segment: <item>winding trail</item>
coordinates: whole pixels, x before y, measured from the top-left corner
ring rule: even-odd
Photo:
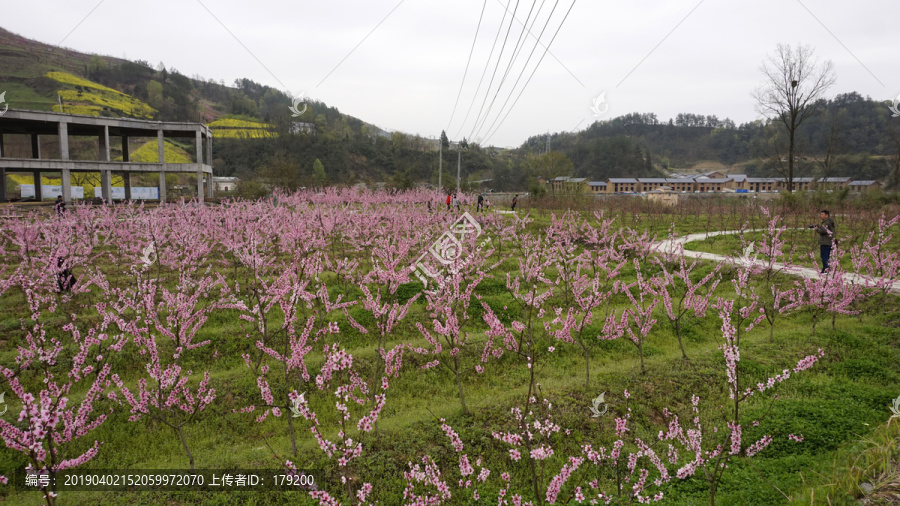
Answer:
[[[715,236],[740,234],[741,230],[705,232],[686,235],[655,242],[652,246],[652,251],[671,251],[681,246],[683,250],[683,255],[689,258],[708,260],[726,263],[734,263],[735,259],[724,255],[684,249],[684,245],[690,242],[704,240]],[[781,263],[773,263],[774,268],[791,275],[809,279],[817,279],[821,274],[818,269],[793,265],[787,266]],[[844,278],[849,283],[867,286],[873,286],[877,280],[866,276],[845,271]],[[891,283],[890,292],[900,295],[900,280],[896,280]],[[746,257],[738,260],[742,262],[752,262],[758,265],[765,265],[760,261]],[[744,232],[750,232],[765,231],[766,229],[745,230]]]

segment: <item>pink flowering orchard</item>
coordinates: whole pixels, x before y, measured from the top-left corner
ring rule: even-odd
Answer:
[[[713,218],[678,215],[714,209],[690,204],[671,209],[622,199],[588,209],[546,210],[538,200],[521,199],[517,213],[446,208],[438,191],[372,192],[330,188],[317,192],[278,193],[277,201],[98,206],[77,205],[59,219],[36,212],[0,214],[0,501],[66,503],[77,492],[82,502],[146,502],[148,490],[116,489],[76,492],[61,485],[27,486],[25,473],[170,471],[273,470],[286,476],[315,476],[314,484],[280,492],[287,502],[324,504],[614,504],[735,501],[734,476],[762,475],[755,493],[792,501],[800,486],[778,473],[782,460],[803,453],[821,464],[834,442],[847,443],[822,427],[821,405],[834,405],[837,391],[878,398],[841,416],[873,427],[888,419],[888,397],[867,374],[890,377],[889,356],[900,259],[897,240],[900,217],[886,214],[845,226],[826,274],[807,275],[803,240],[790,218],[755,204],[742,211],[741,251],[724,262],[689,258],[675,231],[713,225]],[[178,504],[184,490],[153,490],[153,499]],[[224,492],[197,488],[197,501],[217,502]],[[872,353],[845,360],[857,341]],[[241,500],[266,502],[265,491],[249,491]],[[674,248],[657,247],[667,234]]]

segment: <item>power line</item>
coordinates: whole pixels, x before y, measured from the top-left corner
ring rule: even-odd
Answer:
[[[558,5],[559,0],[554,3],[546,22],[537,38],[535,43],[518,76],[500,110],[497,117],[496,117],[487,131],[490,132],[500,115],[503,111],[515,91],[516,87],[527,69],[527,67],[532,58],[540,40],[547,28]],[[482,123],[478,130],[474,135],[477,135],[484,127],[488,117],[487,113]],[[545,50],[545,54],[549,47],[548,45]]]
[[[483,101],[478,113],[476,116],[475,125],[472,129],[473,133],[478,123],[485,105],[495,77],[500,64],[505,47],[508,40],[511,29],[520,0],[516,0],[516,5],[513,10],[507,31],[505,35],[503,44],[496,64]],[[505,20],[505,13],[504,18]]]
[[[473,131],[477,128],[480,133],[479,120],[480,119],[482,128],[489,116],[497,97],[506,81],[512,67],[521,52],[522,47],[524,47],[523,38],[528,29],[527,24],[531,17],[536,1],[534,0],[532,4],[525,22],[522,26],[518,39],[513,50],[512,56],[506,68],[498,86],[484,115],[477,118],[470,137],[479,133]],[[541,10],[540,8],[535,16],[535,22]],[[541,9],[543,6],[544,2],[542,0]]]
[[[484,0],[483,7],[479,19],[472,45],[463,76],[457,98],[446,129],[449,129],[456,111],[466,78],[468,69],[471,61],[483,17],[483,16],[488,0]]]
[[[499,129],[505,121],[509,114],[514,108],[538,68],[549,50],[549,49],[568,17],[577,0],[573,0],[560,25],[554,34],[551,40],[531,74],[510,108],[497,126],[488,136],[485,140],[486,143]]]
[[[496,34],[495,33],[495,38],[484,69],[475,92],[473,99],[468,109],[465,117],[461,125],[454,138],[458,138],[468,118],[472,108],[477,100],[477,96],[480,90],[483,80],[491,61],[493,53],[496,48],[497,43],[507,13],[510,0],[508,0],[507,5]]]

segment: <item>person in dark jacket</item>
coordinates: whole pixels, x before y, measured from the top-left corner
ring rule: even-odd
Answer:
[[[55,202],[55,210],[58,217],[60,217],[64,214],[66,210],[65,203],[62,196],[60,194]]]
[[[484,211],[483,210],[484,198],[483,194],[479,194],[478,197],[477,201],[476,212]]]
[[[835,223],[828,210],[822,210],[820,214],[821,223],[818,225],[810,225],[810,228],[815,230],[818,235],[818,240],[820,247],[820,254],[823,266],[822,267],[821,273],[825,273],[829,266],[829,262],[835,231]]]
[[[511,210],[514,211],[518,201],[518,194],[516,194],[513,199],[511,205]]]

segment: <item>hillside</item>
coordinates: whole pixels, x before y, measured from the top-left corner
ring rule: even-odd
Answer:
[[[400,189],[420,183],[438,184],[438,166],[444,166],[443,185],[455,187],[456,153],[445,143],[443,164],[438,162],[438,141],[396,132],[390,133],[318,101],[309,100],[302,116],[292,116],[292,98],[283,92],[248,79],[236,79],[232,87],[210,79],[190,78],[173,68],[100,55],[90,55],[30,40],[0,28],[0,86],[10,107],[43,110],[62,110],[67,113],[175,121],[203,121],[214,129],[213,162],[216,175],[261,180],[291,189],[303,186],[384,182]],[[601,180],[611,177],[660,176],[710,166],[729,172],[760,176],[777,176],[776,157],[784,129],[777,124],[759,121],[737,125],[731,119],[685,113],[665,122],[652,113],[634,113],[594,123],[582,131],[550,134],[550,145],[569,160],[557,175],[544,157],[547,135],[532,136],[514,151],[485,148],[472,142],[461,157],[462,187],[468,187],[467,181],[487,180],[484,186],[498,190],[522,190],[533,186],[537,176],[571,175]],[[822,113],[809,120],[799,132],[797,176],[840,175],[860,179],[899,180],[900,124],[891,121],[887,104],[850,92],[817,103]],[[325,178],[312,174],[316,160],[324,166]],[[73,149],[93,150],[89,142],[73,143]],[[8,139],[7,144],[16,152],[16,139]]]

